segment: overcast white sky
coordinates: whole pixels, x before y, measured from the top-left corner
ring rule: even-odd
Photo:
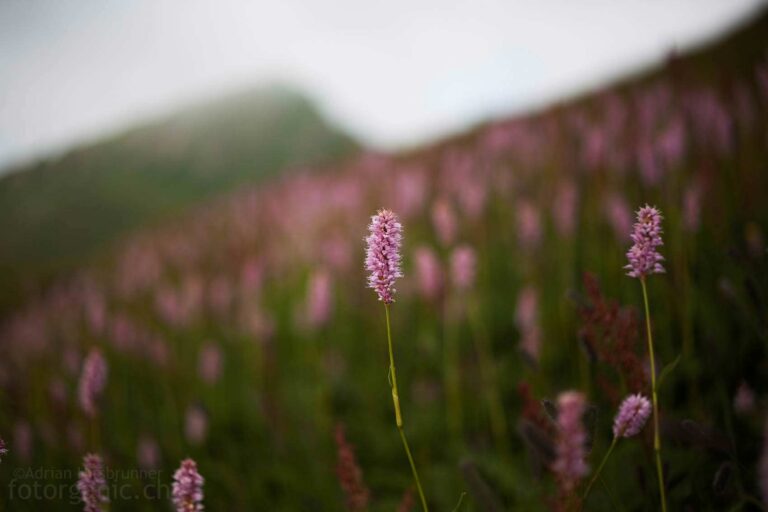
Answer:
[[[0,0],[0,167],[105,135],[201,98],[276,79],[291,82],[309,93],[333,120],[368,143],[387,148],[413,144],[459,130],[485,118],[532,107],[602,83],[616,75],[664,58],[672,47],[688,47],[732,25],[765,2],[758,0],[384,0],[208,0]]]

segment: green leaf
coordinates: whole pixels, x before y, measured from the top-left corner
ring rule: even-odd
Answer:
[[[677,366],[681,359],[681,353],[675,359],[664,367],[660,373],[658,381],[657,388],[660,388],[664,380]]]

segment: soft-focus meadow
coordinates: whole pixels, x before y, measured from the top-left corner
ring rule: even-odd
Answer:
[[[26,298],[2,318],[0,330],[0,433],[9,451],[0,464],[2,487],[15,480],[17,493],[0,492],[4,510],[81,510],[74,484],[85,453],[100,453],[124,496],[111,495],[111,510],[169,510],[171,476],[182,458],[193,457],[203,478],[207,510],[356,511],[419,510],[410,470],[395,426],[390,389],[384,307],[365,283],[364,242],[370,217],[382,206],[395,211],[404,227],[403,271],[391,311],[394,351],[405,429],[432,511],[459,510],[565,510],[567,505],[550,470],[557,430],[544,405],[568,389],[582,391],[593,408],[585,417],[591,444],[588,463],[594,472],[610,443],[612,422],[619,402],[629,393],[651,394],[641,285],[624,271],[635,209],[647,203],[663,211],[665,273],[647,278],[660,387],[661,435],[669,510],[758,510],[768,497],[768,453],[764,447],[768,374],[768,18],[732,39],[692,56],[672,56],[664,69],[532,115],[492,122],[462,136],[400,155],[368,154],[320,168],[303,168],[205,204],[179,220],[138,231],[105,256]],[[659,510],[651,423],[636,437],[619,442],[584,510]],[[89,415],[80,390],[84,359],[99,349],[109,365],[106,386]],[[53,502],[24,499],[17,492],[31,484],[65,487]],[[145,496],[146,487],[160,483],[165,497]],[[18,469],[49,470],[34,476]]]

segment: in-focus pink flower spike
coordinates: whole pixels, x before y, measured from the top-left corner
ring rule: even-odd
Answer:
[[[173,478],[172,493],[172,499],[176,512],[199,512],[203,511],[204,507],[202,502],[204,497],[203,490],[204,478],[199,474],[196,462],[189,458],[182,461],[180,466],[174,474]]]
[[[368,286],[375,290],[380,300],[386,304],[394,303],[395,283],[396,279],[402,277],[401,264],[402,227],[395,214],[391,210],[381,209],[373,216],[369,228],[369,235],[366,239],[367,248],[365,262],[365,267],[370,273],[368,279]]]
[[[629,263],[624,268],[628,271],[627,275],[638,279],[641,285],[644,303],[650,372],[651,380],[653,425],[654,429],[654,448],[660,501],[662,512],[667,512],[665,482],[661,457],[661,440],[659,432],[659,411],[654,352],[649,303],[645,277],[653,274],[666,272],[661,263],[665,258],[658,252],[657,248],[663,245],[661,223],[662,217],[659,210],[646,204],[637,211],[637,219],[631,237],[634,243],[627,253]]]
[[[367,246],[366,250],[365,267],[370,273],[368,280],[368,286],[374,289],[384,304],[389,358],[389,379],[395,415],[395,420],[414,478],[424,512],[428,512],[428,506],[414,461],[405,434],[398,389],[391,330],[389,305],[394,301],[394,284],[397,278],[402,277],[401,266],[402,227],[395,214],[391,210],[381,209],[373,216],[369,228],[369,235],[365,240]]]
[[[94,417],[97,412],[96,402],[106,386],[108,371],[107,363],[99,348],[92,348],[85,360],[79,382],[78,396],[81,408],[90,417]]]
[[[618,412],[614,420],[613,429],[613,433],[616,438],[623,437],[627,438],[637,435],[645,425],[652,411],[651,404],[647,398],[640,394],[628,396],[620,405]]]
[[[613,430],[614,437],[611,444],[597,470],[593,476],[585,492],[583,499],[583,503],[585,504],[590,491],[600,474],[619,440],[619,439],[632,437],[638,434],[644,427],[652,413],[652,406],[650,401],[640,393],[629,396],[623,400],[614,419]]]
[[[657,273],[664,273],[665,270],[661,263],[665,258],[658,252],[657,248],[663,245],[661,223],[662,218],[661,213],[657,208],[646,205],[638,210],[636,216],[637,220],[631,237],[634,243],[627,253],[629,263],[624,267],[628,272],[628,276],[642,279],[649,275]]]
[[[101,512],[105,504],[109,502],[107,495],[107,485],[104,472],[103,462],[100,456],[96,454],[86,454],[83,460],[83,468],[79,473],[79,478],[77,484],[77,488],[80,493],[84,505],[83,512]]]

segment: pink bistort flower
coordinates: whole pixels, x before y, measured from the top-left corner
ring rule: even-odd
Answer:
[[[589,473],[589,468],[586,462],[586,450],[585,446],[587,435],[582,422],[582,418],[585,408],[585,398],[582,393],[574,391],[568,391],[560,394],[557,401],[558,411],[557,423],[558,431],[556,445],[556,458],[551,469],[557,474],[562,489],[566,492],[572,492],[580,480]]]
[[[107,495],[107,485],[104,471],[103,462],[100,456],[96,454],[86,454],[83,460],[83,468],[79,473],[79,478],[77,484],[77,488],[80,493],[84,505],[83,512],[101,512],[103,505],[109,502]]]
[[[558,187],[552,209],[552,213],[555,225],[560,235],[569,238],[574,234],[577,218],[576,212],[579,198],[578,194],[578,190],[575,185],[571,180],[565,180]]]
[[[661,263],[665,259],[656,249],[663,244],[661,224],[662,217],[660,211],[654,207],[646,205],[637,211],[637,221],[634,225],[634,230],[631,236],[634,243],[627,253],[628,263],[624,268],[628,271],[627,275],[631,277],[642,278],[655,273],[664,273],[665,270]]]
[[[324,325],[330,320],[332,309],[332,303],[333,287],[330,273],[324,269],[320,269],[313,272],[310,278],[309,283],[306,300],[306,310],[307,320],[310,326],[314,328],[318,328]]]
[[[415,250],[414,255],[416,270],[416,274],[419,292],[425,300],[435,300],[439,295],[442,289],[443,281],[441,266],[436,254],[432,249],[426,246],[421,246]]]
[[[638,434],[642,429],[646,423],[651,413],[651,405],[648,399],[640,394],[628,396],[620,405],[618,412],[614,420],[613,429],[613,433],[616,438],[623,437],[632,437]]]
[[[369,235],[366,239],[367,248],[365,262],[365,267],[370,273],[368,280],[368,286],[375,290],[380,300],[386,304],[394,303],[395,283],[396,279],[402,277],[401,264],[402,226],[394,213],[389,210],[383,209],[373,216],[369,228]]]
[[[442,245],[445,246],[451,245],[455,239],[458,227],[456,218],[450,203],[444,197],[436,200],[432,207],[432,220],[434,228]]]
[[[204,409],[198,405],[192,405],[187,408],[185,415],[185,436],[188,442],[194,445],[199,445],[205,441],[208,431],[208,416]]]
[[[204,478],[199,474],[196,462],[189,458],[182,461],[180,466],[174,474],[173,478],[172,495],[172,500],[177,512],[201,512],[204,508],[202,502],[204,497],[203,490]]]
[[[94,417],[97,412],[96,402],[103,391],[106,385],[108,370],[106,361],[99,348],[92,348],[84,362],[79,384],[78,394],[80,405],[84,412],[90,417]]]
[[[156,439],[148,436],[143,436],[138,440],[136,454],[138,463],[141,468],[145,470],[151,470],[159,468],[161,456],[160,453],[160,448]]]
[[[736,413],[744,415],[753,412],[755,409],[755,394],[751,387],[744,381],[741,382],[734,397],[734,409]]]
[[[217,383],[221,376],[223,364],[223,356],[221,348],[215,342],[211,341],[205,343],[201,348],[198,358],[198,374],[203,381],[211,385]]]
[[[526,249],[532,249],[538,246],[542,237],[542,227],[539,212],[532,201],[526,199],[519,201],[517,208],[517,225],[519,244]]]
[[[455,249],[451,255],[450,262],[452,281],[455,288],[462,291],[469,289],[473,286],[476,278],[476,274],[477,258],[474,249],[468,245],[461,245]]]

